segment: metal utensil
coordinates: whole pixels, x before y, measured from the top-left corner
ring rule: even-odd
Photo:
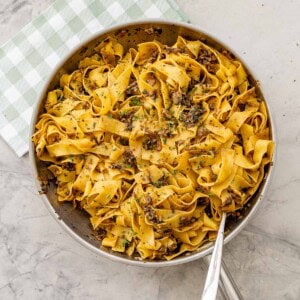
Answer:
[[[242,294],[241,293],[238,287],[232,277],[226,265],[222,259],[221,269],[220,273],[219,288],[220,286],[222,287],[221,291],[223,296],[226,300],[243,300]]]
[[[243,300],[243,297],[239,289],[239,288],[232,277],[224,261],[225,260],[222,260],[220,273],[219,284],[219,291],[221,295],[224,300]],[[210,262],[211,258],[211,254],[202,259],[202,261],[208,269]]]
[[[202,296],[202,300],[212,300],[216,299],[216,298],[219,282],[220,271],[221,267],[222,255],[224,236],[224,232],[226,217],[226,213],[224,212],[222,216],[221,222],[219,228],[217,238],[214,247],[208,271],[204,288]]]

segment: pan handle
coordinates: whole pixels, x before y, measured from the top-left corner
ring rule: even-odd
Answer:
[[[226,265],[222,259],[221,271],[220,272],[219,288],[222,295],[225,300],[243,300],[243,298],[239,290],[230,273]],[[204,257],[203,260],[206,266],[208,267],[209,266],[211,255]]]

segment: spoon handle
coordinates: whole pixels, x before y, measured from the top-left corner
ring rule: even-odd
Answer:
[[[220,274],[220,283],[219,287],[222,286],[222,291],[223,295],[226,300],[243,300],[243,298],[240,292],[238,287],[232,277],[226,265],[222,259],[222,264]]]
[[[220,273],[219,288],[220,293],[222,296],[224,300],[243,300],[243,296],[241,294],[238,287],[228,269],[228,268],[223,260],[222,261]],[[211,259],[211,255],[210,255],[203,257],[203,261],[207,268],[209,267],[210,259]]]
[[[219,228],[217,237],[212,255],[205,283],[204,289],[202,295],[202,300],[212,300],[216,299],[217,290],[218,290],[220,270],[221,266],[222,256],[223,243],[224,237],[224,230],[226,218],[226,213],[223,213],[221,222]]]

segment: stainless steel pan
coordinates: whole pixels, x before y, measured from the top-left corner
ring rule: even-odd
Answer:
[[[90,54],[95,46],[107,36],[114,36],[125,46],[126,50],[131,47],[136,47],[137,44],[155,39],[165,44],[171,45],[176,41],[178,34],[189,39],[206,39],[208,44],[212,45],[218,49],[223,48],[227,49],[239,59],[237,54],[215,38],[193,26],[181,23],[158,20],[147,20],[119,25],[100,32],[94,35],[74,49],[68,56],[64,58],[59,66],[54,69],[48,80],[45,84],[33,113],[30,135],[30,156],[33,173],[38,189],[41,190],[41,183],[38,177],[42,176],[43,164],[37,160],[31,139],[38,116],[43,107],[44,100],[48,91],[54,88],[58,85],[60,76],[66,72],[70,72],[77,68],[78,61]],[[207,243],[194,252],[181,256],[170,261],[155,261],[141,260],[137,258],[132,258],[106,249],[99,246],[100,242],[95,237],[90,225],[89,219],[85,213],[77,209],[74,209],[70,203],[66,203],[62,204],[58,203],[55,193],[55,186],[50,186],[47,193],[41,196],[41,198],[53,216],[69,234],[86,247],[95,252],[112,260],[129,264],[134,265],[150,267],[161,267],[175,265],[189,262],[205,256],[211,253],[213,248],[213,243]],[[242,210],[242,218],[238,220],[228,220],[227,225],[227,234],[225,238],[225,244],[233,238],[244,228],[257,210],[261,203],[266,192],[273,167],[271,163],[266,171],[266,175],[259,189],[246,207]],[[261,91],[249,67],[245,66],[250,74],[250,79],[257,88],[260,95],[263,98]],[[271,115],[268,109],[272,139],[275,140],[274,129]],[[148,30],[145,29],[153,28],[153,34]]]

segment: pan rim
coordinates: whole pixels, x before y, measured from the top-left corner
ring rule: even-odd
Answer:
[[[184,27],[193,31],[198,32],[207,36],[219,44],[223,46],[236,56],[243,64],[253,78],[257,79],[255,72],[241,59],[239,55],[218,38],[212,34],[193,25],[182,22],[163,20],[165,19],[147,19],[123,23],[100,30],[81,42],[71,51],[60,59],[60,61],[48,76],[48,78],[39,94],[38,99],[34,107],[30,126],[29,145],[29,156],[31,169],[37,189],[39,190],[41,186],[38,180],[38,173],[35,158],[35,150],[32,141],[32,134],[34,133],[36,121],[39,114],[39,108],[46,92],[55,75],[58,71],[77,51],[90,42],[104,34],[121,29],[126,28],[126,26],[145,25],[147,24],[156,25],[160,24],[180,27]],[[85,240],[76,233],[60,218],[45,194],[40,196],[53,218],[77,241],[88,249],[99,255],[114,261],[136,266],[149,267],[161,267],[172,266],[187,263],[208,255],[212,252],[214,244],[203,250],[185,255],[169,261],[152,261],[136,260],[125,257],[121,257],[113,254],[96,247]],[[277,149],[275,124],[272,115],[269,103],[265,99],[273,141],[275,145],[273,155],[265,181],[257,200],[250,210],[248,214],[240,223],[240,224],[227,235],[224,240],[224,244],[226,244],[242,231],[255,214],[261,205],[262,201],[266,194],[270,184],[271,179],[274,173],[274,163],[276,156]],[[260,91],[262,89],[260,83]]]

